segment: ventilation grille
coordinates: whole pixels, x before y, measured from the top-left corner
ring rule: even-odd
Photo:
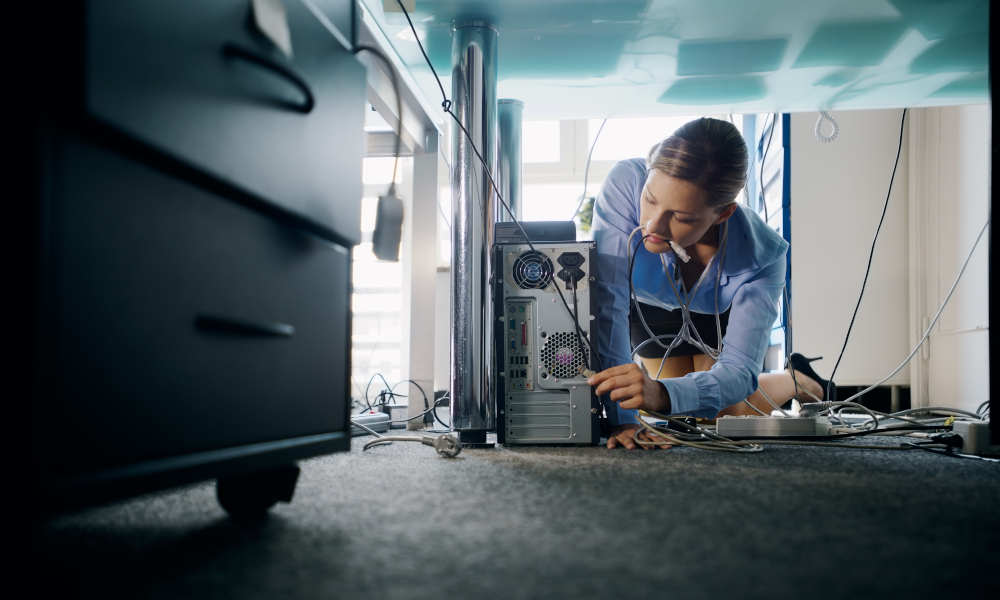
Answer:
[[[516,285],[522,289],[543,289],[551,283],[554,272],[552,262],[544,255],[536,251],[528,251],[518,256],[512,267],[512,277]]]
[[[567,332],[560,332],[550,336],[542,349],[542,361],[551,376],[560,379],[568,379],[581,376],[578,371],[579,367],[586,364],[584,360],[586,351],[586,341],[583,341],[584,347],[581,353],[580,341],[575,333]]]

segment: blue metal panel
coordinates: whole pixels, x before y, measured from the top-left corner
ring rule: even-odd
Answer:
[[[787,296],[789,306],[793,301],[791,284],[792,252],[791,244],[792,240],[792,233],[790,224],[791,210],[791,184],[790,177],[791,173],[790,120],[790,114],[782,114],[782,127],[783,171],[782,176],[783,180],[782,199],[782,236],[789,245],[786,267],[786,284]],[[785,329],[785,343],[790,353],[792,348],[790,331],[787,320],[789,312],[786,307],[782,312],[783,325]]]

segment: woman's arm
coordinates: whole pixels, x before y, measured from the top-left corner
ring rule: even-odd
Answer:
[[[723,350],[716,364],[709,371],[695,372],[681,378],[658,380],[666,387],[671,403],[671,411],[675,414],[685,414],[713,419],[720,410],[744,400],[756,390],[771,332],[778,315],[778,303],[785,281],[786,253],[782,252],[776,260],[740,285],[734,296],[727,330],[723,342]]]

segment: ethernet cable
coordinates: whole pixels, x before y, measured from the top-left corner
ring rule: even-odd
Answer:
[[[903,142],[904,126],[907,113],[907,109],[903,109],[900,123],[899,140],[894,166],[891,174],[887,193],[882,212],[871,246],[865,274],[857,302],[839,355],[830,376],[829,382],[832,382],[847,346],[854,323],[863,297],[870,272],[876,244],[884,221],[891,195]],[[829,383],[825,394],[829,395]],[[817,136],[820,129],[817,125]]]
[[[955,291],[970,262],[978,245],[991,223],[991,219],[988,218],[978,235],[959,273],[940,307],[921,338],[907,357],[890,373],[881,380],[848,398],[845,402],[855,404],[851,402],[879,386],[899,372],[916,354],[929,336]],[[981,418],[978,411],[982,409],[982,404],[976,413],[945,407],[921,408],[910,409],[884,415],[890,418],[933,410],[944,411],[950,411],[956,414],[976,419]],[[816,396],[807,390],[805,390],[807,394],[818,400]]]
[[[722,266],[728,245],[728,220],[723,228],[723,233],[719,251],[711,259],[685,301],[681,299],[680,293],[671,276],[664,255],[660,255],[661,263],[667,279],[682,310],[682,325],[678,334],[654,335],[644,318],[632,282],[632,273],[639,246],[632,250],[634,235],[642,230],[641,224],[630,233],[627,245],[629,264],[629,273],[630,295],[634,303],[637,314],[649,338],[637,346],[632,353],[633,358],[647,343],[654,342],[666,350],[654,379],[658,379],[670,353],[683,340],[700,349],[716,362],[721,354],[722,333],[718,297]],[[691,319],[689,307],[697,291],[711,270],[713,264],[717,265],[715,288],[715,310],[718,348],[710,348],[701,338]],[[786,417],[791,416],[770,398],[763,389],[758,387],[759,391],[772,408]],[[761,416],[769,416],[752,404],[748,399],[743,399],[744,403]],[[668,346],[659,340],[667,337],[674,338]]]
[[[588,185],[589,170],[591,163],[592,156],[598,140],[603,129],[607,122],[608,118],[605,118],[597,132],[590,148],[584,172],[584,187],[578,204],[573,214],[574,219],[579,213],[586,199],[586,193]]]
[[[967,268],[976,249],[984,234],[990,226],[991,220],[989,217],[977,237],[969,254],[954,282],[936,314],[932,320],[921,338],[907,357],[890,373],[881,380],[847,399],[847,401],[851,401],[861,396],[882,384],[888,380],[901,370],[916,354],[920,349],[941,316],[944,310],[955,291],[961,279]]]

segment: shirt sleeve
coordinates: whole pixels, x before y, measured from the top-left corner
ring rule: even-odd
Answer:
[[[770,333],[778,314],[778,301],[784,285],[786,265],[786,250],[777,259],[741,285],[734,295],[729,322],[723,341],[723,350],[716,364],[708,371],[691,373],[684,377],[659,380],[665,387],[670,397],[672,413],[713,419],[721,409],[742,401],[756,391],[765,353],[770,339]]]
[[[628,237],[637,225],[636,203],[633,194],[643,185],[644,169],[639,169],[635,161],[621,161],[611,169],[603,184],[595,203],[592,230],[597,246],[599,275],[598,282],[598,351],[602,370],[632,362],[628,320],[629,310],[629,297],[627,247]],[[621,409],[618,404],[605,397],[603,401],[611,426],[635,422],[636,410]]]

